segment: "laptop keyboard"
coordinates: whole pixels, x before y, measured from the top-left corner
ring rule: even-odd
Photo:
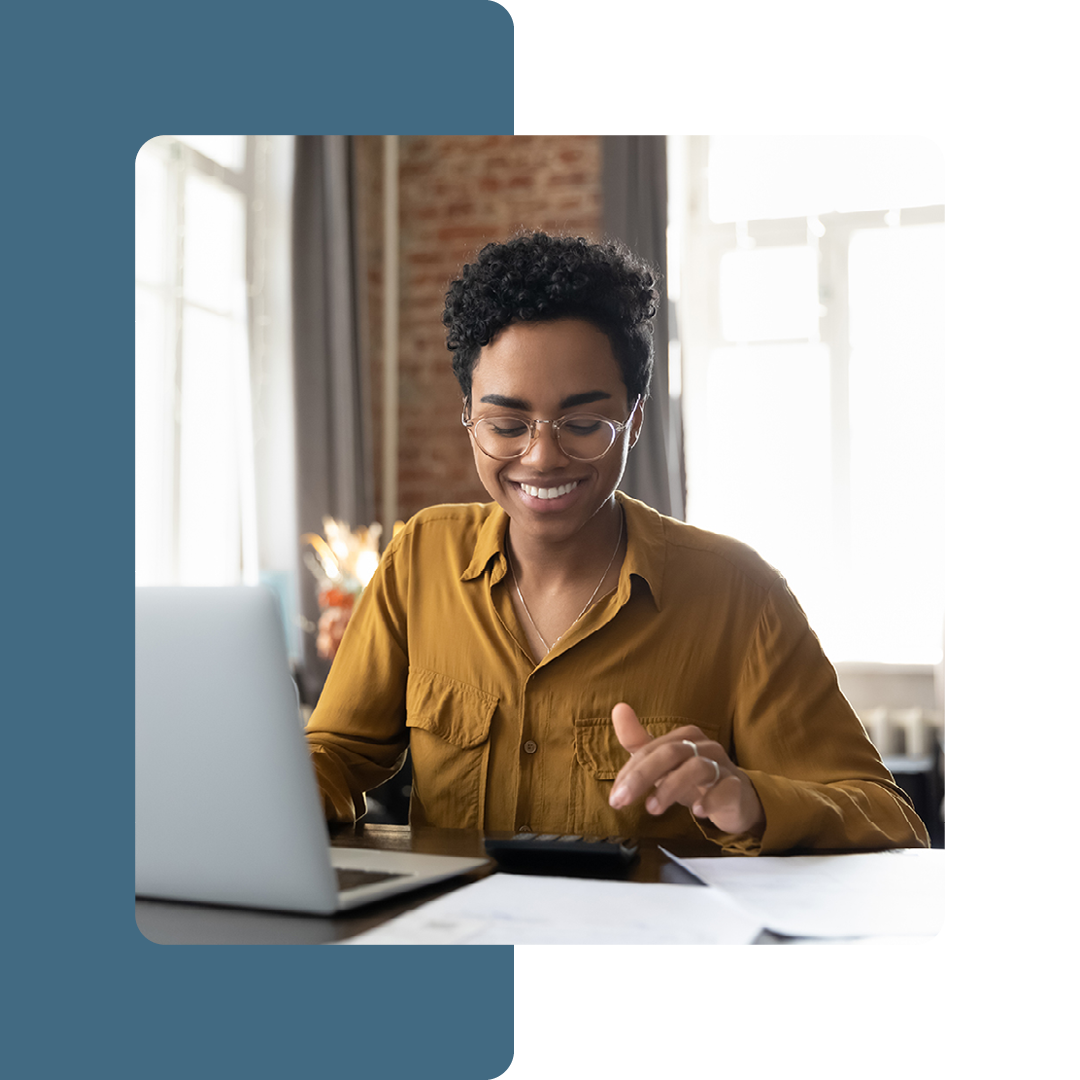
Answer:
[[[335,868],[339,890],[350,889],[387,880],[407,876],[400,873],[382,872]]]

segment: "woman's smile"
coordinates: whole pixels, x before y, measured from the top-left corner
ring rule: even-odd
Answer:
[[[588,486],[581,478],[572,480],[543,480],[531,483],[527,481],[507,481],[507,485],[522,507],[528,512],[545,515],[563,513],[574,507],[578,501],[586,496]]]
[[[579,485],[581,481],[575,481],[554,487],[543,487],[531,485],[520,481],[519,486],[523,492],[533,498],[545,501],[558,499],[575,490]]]

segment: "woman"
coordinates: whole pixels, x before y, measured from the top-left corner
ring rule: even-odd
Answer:
[[[641,432],[652,367],[652,321],[659,300],[652,271],[622,247],[536,233],[486,247],[449,290],[444,317],[476,467],[492,503],[433,507],[419,513],[391,542],[352,619],[307,732],[329,819],[349,822],[364,812],[363,794],[392,775],[412,749],[412,824],[530,832],[674,836],[701,832],[727,851],[744,853],[926,845],[926,830],[884,766],[837,686],[835,674],[782,577],[746,546],[662,516],[617,490],[630,451]]]

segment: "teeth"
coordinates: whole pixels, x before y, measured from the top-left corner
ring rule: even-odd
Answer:
[[[578,480],[555,488],[540,488],[524,484],[520,485],[524,491],[532,497],[544,500],[556,498],[566,494],[578,486]]]

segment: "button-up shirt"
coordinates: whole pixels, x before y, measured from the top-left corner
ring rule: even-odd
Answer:
[[[896,786],[837,684],[836,675],[782,576],[743,543],[677,522],[618,492],[625,513],[627,548],[616,589],[590,608],[537,664],[512,606],[505,541],[509,518],[497,504],[445,505],[424,510],[393,538],[354,612],[306,732],[329,820],[352,822],[365,811],[364,793],[392,776],[410,750],[413,774],[410,819],[413,824],[485,830],[670,837],[702,832],[729,851],[743,853],[926,845],[926,832],[905,794]],[[653,736],[693,724],[718,743],[750,778],[766,812],[761,839],[724,833],[678,804],[655,818],[640,805],[616,811],[607,804],[614,778],[629,756],[612,729],[611,709],[620,700],[630,704]]]

